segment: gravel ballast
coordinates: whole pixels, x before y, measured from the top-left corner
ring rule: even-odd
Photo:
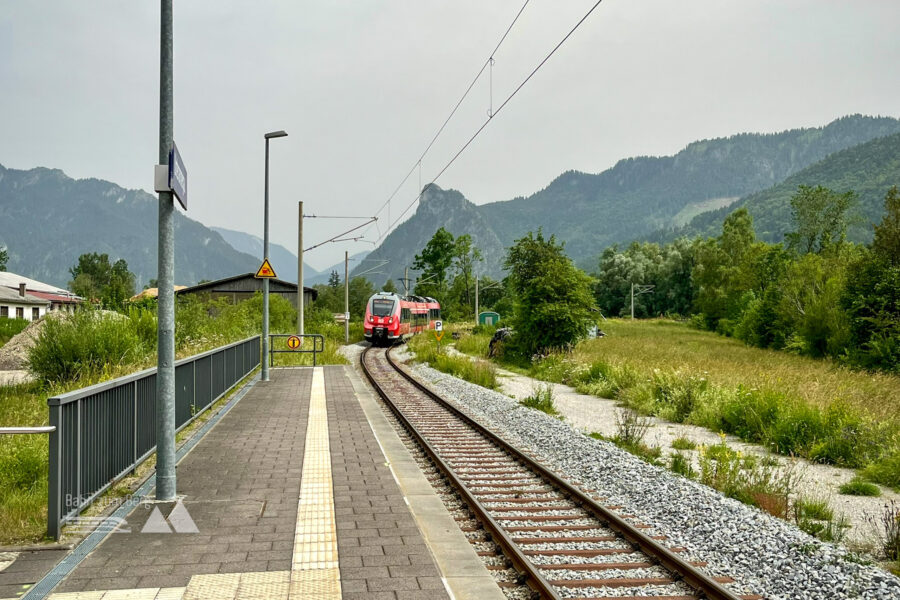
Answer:
[[[855,562],[846,550],[813,538],[786,522],[729,498],[705,486],[644,462],[607,442],[590,438],[562,422],[536,410],[524,408],[511,398],[436,371],[426,366],[419,365],[412,368],[414,373],[474,418],[520,448],[530,451],[550,468],[604,497],[604,503],[621,505],[643,523],[653,526],[654,531],[669,536],[667,545],[684,546],[691,559],[708,561],[711,571],[730,575],[738,582],[731,589],[740,594],[760,594],[772,599],[863,598],[883,600],[900,598],[900,579],[876,567]]]

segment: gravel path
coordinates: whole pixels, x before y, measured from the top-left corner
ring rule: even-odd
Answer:
[[[604,496],[608,502],[623,505],[640,520],[669,535],[671,544],[686,546],[690,555],[707,560],[717,572],[729,573],[741,583],[741,592],[762,594],[771,599],[866,598],[883,600],[900,598],[900,580],[877,567],[862,565],[849,559],[845,549],[820,542],[781,520],[728,498],[709,488],[646,463],[606,442],[589,438],[567,424],[537,411],[525,408],[509,397],[454,378],[424,366],[418,366],[413,369],[439,391],[484,424],[497,431],[512,443],[531,450],[539,459]],[[560,398],[558,403],[565,411],[566,401]],[[657,427],[660,436],[667,428]]]

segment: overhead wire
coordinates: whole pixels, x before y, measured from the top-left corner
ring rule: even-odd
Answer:
[[[387,206],[389,211],[390,203],[418,166],[420,173],[420,179],[419,192],[421,192],[421,163],[475,85],[488,66],[493,64],[495,55],[528,4],[530,0],[526,0],[520,8],[495,47],[477,73],[461,97],[419,157],[388,198],[374,214],[379,215]],[[379,240],[390,231],[389,227],[388,232],[380,235]],[[387,220],[390,222],[390,215]]]
[[[513,91],[487,119],[433,178],[425,187],[426,188],[435,183],[481,133],[493,119],[496,115],[500,113],[503,109],[555,53],[598,7],[602,0],[597,0],[593,5],[560,41]],[[421,191],[396,219],[387,226],[388,233],[418,201],[421,196]],[[376,244],[383,239],[384,233],[376,242]]]

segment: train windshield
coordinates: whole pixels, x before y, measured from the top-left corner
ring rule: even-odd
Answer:
[[[393,313],[394,304],[394,300],[390,299],[374,298],[371,303],[371,314],[378,317],[389,316]]]

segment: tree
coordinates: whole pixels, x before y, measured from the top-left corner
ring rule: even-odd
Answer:
[[[104,307],[115,308],[121,308],[126,300],[134,294],[135,276],[128,269],[127,261],[120,259],[111,265],[107,254],[87,253],[80,256],[77,264],[69,269],[73,279],[68,286],[74,293],[91,301],[99,301]]]
[[[2,248],[0,251],[0,272],[6,271],[8,260],[8,252],[6,248]]]
[[[900,266],[900,191],[897,186],[893,186],[888,192],[885,198],[885,214],[880,224],[874,226],[874,238],[872,249],[876,256],[895,267]],[[0,256],[0,266],[4,262]]]
[[[473,274],[475,263],[483,260],[482,254],[478,248],[472,245],[471,235],[464,234],[456,238],[454,250],[454,262],[453,266],[457,274],[457,278],[461,278],[462,286],[464,290],[464,304],[468,307],[474,305],[474,292],[472,289],[474,285]]]
[[[796,230],[785,235],[790,248],[802,254],[820,253],[837,244],[844,242],[848,225],[848,211],[855,204],[857,196],[852,190],[841,194],[822,186],[813,187],[801,185],[790,201],[792,210],[792,219]]]
[[[508,251],[503,267],[509,270],[508,284],[515,298],[512,322],[516,335],[513,350],[527,357],[537,352],[568,347],[586,334],[594,319],[594,304],[590,289],[591,279],[576,267],[566,255],[562,245],[556,243],[555,236],[545,239],[540,228],[536,235],[532,232],[517,241]]]
[[[335,288],[339,287],[341,284],[341,278],[336,270],[332,270],[328,278],[328,286]]]
[[[382,291],[389,293],[397,293],[397,288],[392,279],[387,279],[385,283],[382,287]]]
[[[447,274],[454,262],[457,250],[453,235],[441,227],[435,233],[420,254],[415,255],[413,268],[423,271],[416,285],[416,294],[425,294],[427,289],[434,289],[437,296],[443,296],[446,290]],[[430,285],[423,287],[419,282],[427,283],[422,280],[427,280]]]

